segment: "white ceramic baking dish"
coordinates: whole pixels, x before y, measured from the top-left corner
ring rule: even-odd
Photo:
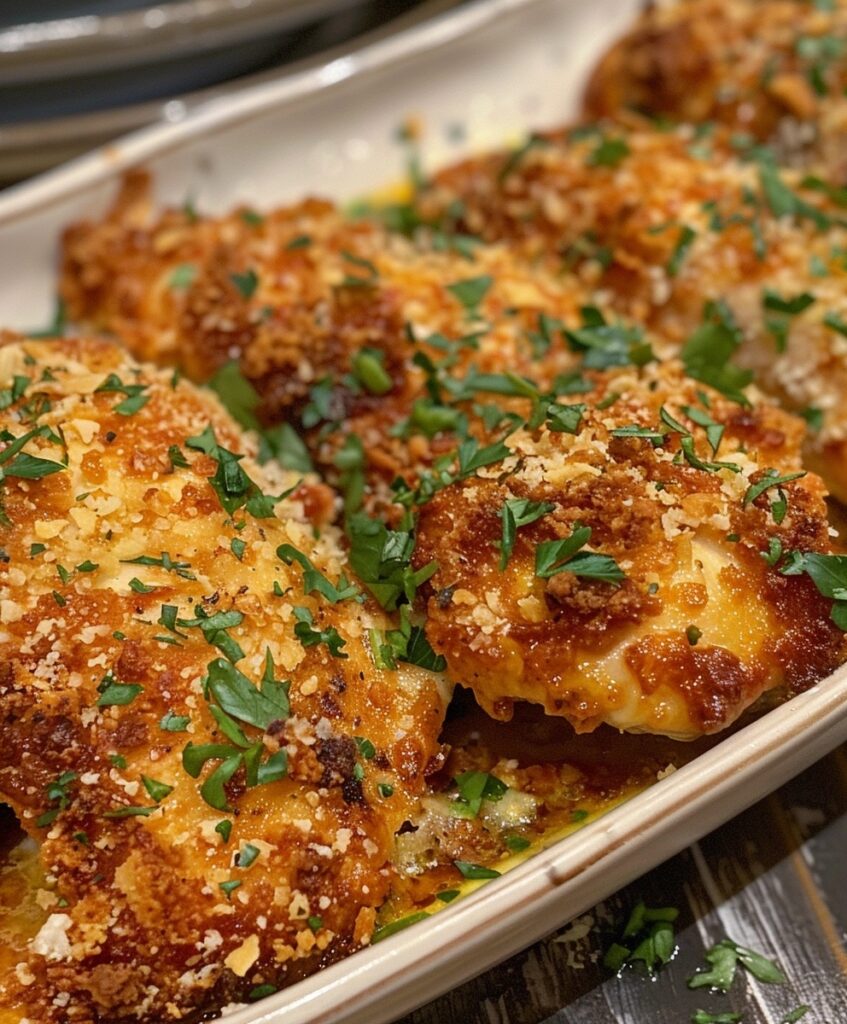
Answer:
[[[400,177],[404,157],[395,140],[396,127],[411,115],[424,121],[424,158],[432,166],[472,149],[517,140],[527,128],[561,123],[574,113],[583,79],[601,49],[627,25],[638,0],[483,0],[321,67],[213,102],[188,116],[175,106],[173,124],[144,131],[0,196],[0,325],[22,328],[42,327],[52,315],[56,238],[64,225],[88,213],[102,212],[124,169],[141,163],[153,171],[161,200],[181,202],[188,197],[202,209],[217,210],[243,200],[262,208],[317,192],[347,200]],[[847,669],[736,733],[645,792],[435,916],[261,1003],[226,1014],[227,1024],[383,1024],[491,966],[554,929],[740,811],[847,738]]]

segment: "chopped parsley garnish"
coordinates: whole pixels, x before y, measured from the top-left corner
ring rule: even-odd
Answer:
[[[251,267],[243,273],[234,273],[230,274],[230,280],[235,287],[244,299],[248,300],[252,298],[257,289],[259,282],[258,274]]]
[[[224,844],[228,843],[230,838],[233,824],[231,820],[228,819],[220,820],[215,827],[215,832],[221,836]]]
[[[172,572],[184,579],[195,580],[196,576],[190,571],[191,567],[188,562],[174,562],[167,552],[161,552],[160,557],[141,555],[131,559],[121,559],[121,564],[128,564],[160,567],[167,571]]]
[[[535,575],[543,579],[548,579],[562,572],[569,572],[579,577],[602,580],[615,586],[619,586],[625,575],[616,562],[609,556],[580,550],[588,543],[592,533],[591,527],[576,525],[570,537],[559,540],[541,542],[536,549]]]
[[[31,382],[31,378],[21,375],[13,375],[12,387],[0,390],[0,411],[8,408],[20,399],[23,395]]]
[[[240,850],[236,855],[236,863],[239,868],[245,869],[251,866],[259,856],[260,852],[259,848],[248,842],[242,846]]]
[[[142,685],[120,683],[109,672],[101,681],[98,687],[99,697],[96,703],[97,707],[122,706],[130,704],[143,690]]]
[[[174,268],[168,279],[168,286],[174,290],[186,290],[192,285],[197,276],[197,267],[192,264],[181,264]]]
[[[142,784],[152,799],[158,803],[166,797],[173,791],[174,787],[151,778],[142,774],[141,777]]]
[[[291,491],[276,496],[264,495],[239,464],[243,457],[234,453],[218,445],[213,429],[210,424],[200,435],[186,439],[186,445],[193,449],[200,450],[217,462],[217,471],[208,481],[217,495],[221,505],[230,516],[243,506],[255,518],[273,518],[275,504],[284,499]]]
[[[371,348],[362,348],[353,358],[351,367],[354,377],[365,390],[372,394],[383,395],[390,391],[393,385],[392,379],[384,367],[384,353],[379,350]]]
[[[506,500],[501,510],[502,534],[500,545],[500,571],[505,569],[513,551],[518,529],[535,522],[555,509],[555,504],[547,502],[539,502],[526,499],[517,498]]]
[[[776,165],[770,160],[764,159],[759,161],[759,176],[761,188],[766,202],[776,218],[790,216],[800,220],[807,219],[820,229],[824,229],[830,226],[831,218],[816,207],[808,203],[789,188],[782,179]]]
[[[158,588],[154,585],[147,585],[134,576],[129,582],[130,589],[139,594],[147,594],[153,592]]]
[[[584,352],[583,362],[586,367],[595,369],[631,365],[641,366],[653,360],[652,348],[644,340],[642,330],[638,327],[628,326],[622,323],[609,324],[600,310],[595,307],[583,307],[581,311],[583,325],[579,328],[565,330],[565,335],[574,350]]]
[[[167,454],[173,468],[188,468],[190,464],[189,463],[180,449],[178,445],[174,444],[169,446]]]
[[[414,572],[411,566],[411,560],[415,545],[414,535],[408,530],[391,530],[382,523],[363,514],[357,514],[348,521],[348,531],[351,543],[350,564],[352,569],[382,607],[388,610],[394,610],[404,601],[411,603],[414,599],[417,587],[430,578],[437,569],[435,561]]]
[[[219,888],[226,894],[228,901],[231,897],[231,894],[243,884],[243,880],[238,879],[234,880],[230,880],[219,883]]]
[[[575,435],[579,432],[582,418],[587,407],[584,403],[566,404],[553,403],[547,407],[546,414],[547,427],[553,433],[566,433]]]
[[[493,278],[487,274],[478,277],[462,280],[446,286],[448,292],[452,294],[468,313],[475,313],[478,307],[490,289],[493,283]]]
[[[491,773],[473,770],[465,772],[457,776],[454,781],[458,790],[458,795],[451,804],[451,813],[458,817],[477,818],[484,800],[495,802],[499,801],[508,789],[507,785]]]
[[[497,178],[498,182],[502,183],[515,171],[516,171],[527,155],[535,148],[549,145],[549,141],[542,136],[532,133],[521,146],[513,151],[506,159],[498,173]]]
[[[342,281],[342,287],[370,287],[374,286],[379,276],[378,270],[372,261],[358,256],[348,251],[343,251],[341,254],[345,260],[366,271],[367,277],[363,277],[356,275],[347,274]]]
[[[732,365],[730,361],[741,343],[742,336],[730,309],[724,302],[708,302],[704,310],[703,322],[686,341],[681,353],[687,374],[695,379],[712,386],[728,398],[743,405],[749,404],[742,391],[752,379],[752,373]]]
[[[800,415],[806,422],[810,430],[814,432],[818,432],[822,429],[824,421],[824,413],[822,409],[810,406],[800,411]]]
[[[117,393],[125,395],[125,399],[114,406],[114,411],[121,415],[128,416],[133,415],[142,409],[149,400],[150,395],[145,395],[146,385],[132,384],[124,384],[116,374],[112,373],[95,389],[95,393]]]
[[[115,819],[134,817],[146,817],[158,810],[157,806],[123,806],[116,809],[105,812],[103,816],[106,818]]]
[[[796,1022],[802,1019],[812,1008],[807,1005],[801,1005],[783,1016],[778,1024],[796,1024]]]
[[[783,546],[781,540],[777,537],[770,537],[768,541],[768,551],[761,553],[764,560],[769,567],[775,566],[781,558],[783,553]]]
[[[840,629],[847,631],[847,556],[822,554],[807,552],[792,551],[788,553],[785,563],[779,571],[785,575],[798,575],[804,573],[810,577],[818,590],[822,595],[834,601],[831,614],[832,619]]]
[[[71,783],[77,780],[77,774],[72,771],[66,771],[52,782],[48,784],[45,790],[48,803],[55,805],[36,819],[36,826],[45,827],[51,824],[58,816],[60,812],[69,806],[71,799],[69,788]]]
[[[374,932],[371,939],[371,945],[379,942],[425,919],[430,915],[425,911],[419,911],[385,925],[377,927]]]
[[[305,554],[289,544],[282,544],[277,549],[277,556],[287,565],[297,562],[303,570],[303,587],[306,594],[317,592],[332,604],[351,599],[355,600],[361,603],[364,599],[358,588],[348,580],[344,573],[340,576],[337,585],[333,585],[325,575],[319,571]]]
[[[376,630],[372,630],[370,636],[374,659],[378,667],[394,669],[398,661],[416,665],[429,671],[443,672],[447,665],[446,658],[434,651],[427,638],[423,626],[411,625],[407,604],[400,607],[400,628],[387,631],[384,635]]]
[[[240,211],[240,215],[243,222],[249,226],[256,227],[263,225],[265,221],[265,216],[250,208],[245,208]]]
[[[246,997],[252,1002],[263,999],[277,992],[278,990],[275,985],[268,983],[263,983],[252,988]]]
[[[169,709],[161,719],[159,723],[159,728],[164,731],[171,732],[185,732],[190,722],[190,716],[184,716],[176,715]]]
[[[369,760],[373,758],[376,754],[376,749],[372,741],[364,737],[356,736],[354,739],[359,753],[364,759]]]
[[[787,980],[779,968],[773,961],[750,949],[739,945],[728,938],[718,943],[705,953],[705,959],[710,965],[710,969],[699,971],[688,980],[688,988],[695,989],[705,987],[713,988],[725,993],[729,990],[735,977],[738,966],[742,966],[758,980],[765,983],[782,984]]]
[[[37,457],[22,451],[25,445],[31,440],[37,437],[45,437],[56,442],[56,437],[48,427],[43,426],[35,428],[16,438],[4,431],[2,438],[8,444],[0,453],[0,484],[6,476],[24,479],[39,479],[67,468],[65,464]]]
[[[617,167],[624,158],[629,155],[630,149],[625,139],[618,137],[603,137],[589,154],[586,161],[589,166]]]
[[[769,469],[764,471],[763,475],[757,483],[751,484],[744,496],[743,504],[744,508],[752,503],[761,495],[772,488],[777,488],[777,499],[771,504],[771,510],[774,520],[778,524],[782,522],[787,511],[787,499],[781,485],[804,477],[806,473],[802,471],[781,475],[774,469]]]
[[[453,860],[454,865],[464,878],[471,880],[491,879],[500,877],[501,873],[495,869],[461,860]]]
[[[613,943],[607,951],[603,961],[605,966],[616,973],[628,964],[642,963],[649,974],[654,974],[658,967],[668,963],[674,956],[676,947],[673,924],[679,913],[676,908],[649,908],[640,900],[634,908],[622,932],[620,941]]]
[[[843,336],[847,337],[847,322],[838,314],[834,312],[829,312],[825,314],[823,321],[825,325]]]
[[[230,547],[233,553],[238,560],[241,561],[247,546],[245,542],[239,538],[233,538],[230,542]]]
[[[230,662],[219,658],[208,664],[206,685],[222,710],[237,720],[265,730],[275,721],[287,719],[290,713],[288,694],[288,684],[274,680],[274,665],[269,649],[266,656],[265,671],[258,688]]]
[[[697,237],[696,231],[688,225],[684,225],[681,231],[667,266],[667,272],[670,277],[676,277],[679,273],[690,248]]]
[[[786,350],[791,317],[798,315],[814,303],[815,299],[810,293],[805,292],[790,299],[785,299],[772,289],[766,288],[763,294],[763,307],[774,315],[766,316],[766,327],[775,339],[777,351],[781,353]]]
[[[220,367],[207,382],[207,386],[213,390],[236,421],[247,429],[260,431],[260,426],[255,414],[255,410],[259,403],[259,396],[252,384],[242,373],[237,360],[231,360]]]
[[[336,628],[331,626],[325,629],[314,629],[315,623],[313,614],[309,608],[302,606],[294,606],[294,616],[296,620],[294,631],[296,637],[305,648],[324,644],[332,656],[341,659],[345,659],[349,656],[341,651],[346,644],[346,641],[341,637]]]

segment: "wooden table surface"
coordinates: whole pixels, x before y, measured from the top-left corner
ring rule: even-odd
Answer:
[[[847,1024],[847,752],[842,748],[698,843],[526,951],[406,1017],[399,1024],[686,1024],[696,1010],[740,1013],[742,1024],[778,1024],[802,1003],[810,1007],[802,1024]],[[640,898],[649,905],[679,907],[677,926],[678,955],[654,980],[628,967],[619,978],[602,966],[602,957]],[[727,937],[777,960],[788,978],[787,985],[765,985],[739,973],[728,996],[688,990],[686,981],[703,963],[703,951]]]

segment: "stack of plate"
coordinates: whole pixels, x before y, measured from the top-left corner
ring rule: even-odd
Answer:
[[[172,0],[154,5],[148,0],[41,0],[0,4],[0,182],[7,183],[46,168],[114,136],[159,119],[173,118],[236,81],[254,81],[256,76],[278,73],[281,65],[306,59],[418,8],[413,18],[434,4],[408,0]]]

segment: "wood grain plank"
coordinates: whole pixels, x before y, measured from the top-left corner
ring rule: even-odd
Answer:
[[[697,1008],[743,1013],[743,1024],[778,1024],[784,1015],[802,1002],[812,1007],[803,1024],[844,1024],[847,1015],[847,751],[836,752],[693,847],[659,867],[547,939],[403,1019],[396,1024],[672,1024],[685,1024]],[[652,905],[673,905],[680,908],[677,957],[655,981],[628,970],[620,977],[610,977],[600,962],[606,949],[639,897]],[[710,945],[728,936],[777,959],[790,980],[786,986],[764,985],[750,978],[738,979],[728,997],[687,989],[687,980],[703,962],[703,953]]]

